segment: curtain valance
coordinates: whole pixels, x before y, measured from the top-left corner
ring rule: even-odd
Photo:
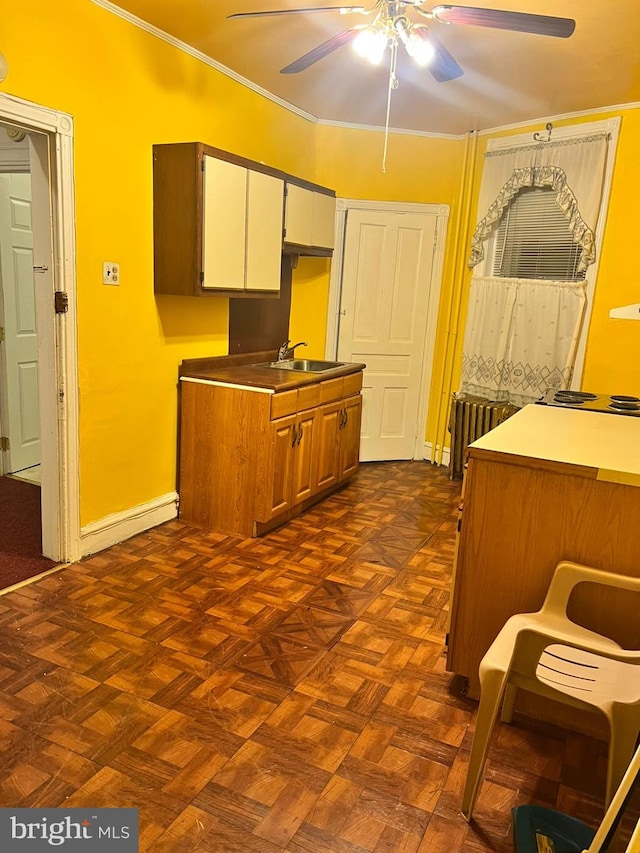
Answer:
[[[578,269],[582,271],[595,260],[595,230],[600,206],[607,151],[608,134],[603,133],[590,136],[486,152],[478,209],[483,215],[473,234],[469,267],[475,267],[484,257],[484,243],[500,220],[506,208],[517,193],[524,187],[550,187],[556,192],[558,203],[567,218],[574,242],[583,248]]]

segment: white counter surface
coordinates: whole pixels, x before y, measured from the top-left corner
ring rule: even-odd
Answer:
[[[599,470],[598,479],[640,486],[640,417],[635,417],[531,404],[526,406],[501,424],[472,443],[469,447],[486,450],[590,467]]]

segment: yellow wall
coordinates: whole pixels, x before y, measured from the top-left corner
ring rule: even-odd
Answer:
[[[80,492],[82,525],[152,499],[175,489],[176,456],[177,366],[183,358],[227,353],[227,298],[193,299],[167,296],[154,298],[152,272],[152,143],[199,140],[310,179],[314,171],[314,125],[271,103],[204,64],[86,0],[25,0],[4,6],[2,48],[10,69],[1,87],[4,92],[66,112],[74,116],[77,262],[78,338],[80,397]],[[121,263],[121,287],[108,287],[101,284],[103,260]]]
[[[211,68],[86,0],[26,0],[4,7],[2,49],[9,63],[9,75],[0,86],[1,91],[72,114],[75,125],[75,164],[79,375],[80,383],[80,472],[81,524],[156,498],[175,489],[177,369],[181,359],[227,352],[228,301],[223,298],[154,297],[152,274],[152,185],[151,148],[154,143],[199,140],[334,188],[340,197],[447,204],[451,207],[438,327],[428,438],[446,439],[444,425],[449,387],[454,387],[459,364],[467,280],[464,252],[456,259],[455,236],[476,218],[473,203],[468,222],[459,223],[465,141],[390,134],[386,174],[381,171],[383,135],[379,132],[314,125],[236,83]],[[628,214],[640,184],[640,111],[624,112],[608,225],[589,339],[584,385],[597,389],[640,393],[635,357],[640,341],[640,323],[608,320],[608,308],[640,300],[633,267],[635,216]],[[308,355],[324,355],[330,266],[327,260],[306,258],[294,273],[290,336],[309,341]],[[121,287],[105,287],[100,283],[104,259],[121,263]]]
[[[591,322],[588,336],[583,387],[598,392],[640,395],[640,367],[638,357],[640,350],[640,321],[612,319],[608,316],[610,309],[640,302],[640,278],[638,274],[636,253],[637,221],[636,207],[640,186],[640,109],[621,111],[622,119],[604,241],[602,247]]]

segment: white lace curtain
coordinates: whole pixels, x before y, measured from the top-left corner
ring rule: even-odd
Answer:
[[[538,399],[547,389],[568,387],[575,358],[581,321],[586,300],[584,282],[566,282],[490,277],[473,277],[471,285],[469,310],[464,343],[461,391],[520,406]]]
[[[519,405],[535,401],[549,388],[569,387],[586,300],[585,283],[475,276],[472,280],[468,316],[464,340],[461,391]],[[483,216],[473,235],[469,266],[474,267],[483,260],[485,243],[514,197],[523,187],[552,187],[566,217],[574,240],[582,249],[579,270],[583,270],[595,260],[595,229],[601,201],[608,137],[603,134],[487,152],[485,161],[478,209]]]

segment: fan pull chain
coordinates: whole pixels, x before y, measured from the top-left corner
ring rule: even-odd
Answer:
[[[390,48],[391,54],[389,80],[386,113],[384,142],[382,166],[382,172],[386,174],[386,162],[388,143],[390,116],[390,110],[392,91],[398,87],[398,81],[396,75],[397,51],[397,42],[394,38]]]

